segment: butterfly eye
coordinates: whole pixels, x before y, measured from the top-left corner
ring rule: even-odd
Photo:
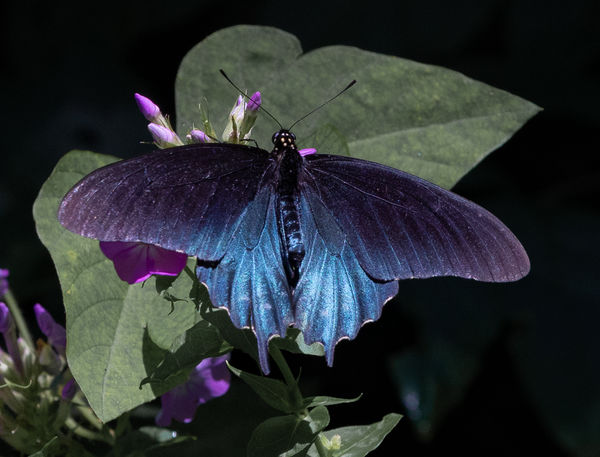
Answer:
[[[275,144],[276,143],[278,139],[280,134],[279,132],[275,132],[272,137],[272,142]]]
[[[294,135],[291,131],[290,134],[291,138],[295,141],[296,138],[295,133]]]

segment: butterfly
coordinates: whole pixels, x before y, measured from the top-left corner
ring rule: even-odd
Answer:
[[[226,308],[235,327],[252,329],[256,335],[261,369],[268,374],[268,341],[276,335],[284,336],[289,325],[301,329],[306,343],[322,342],[328,364],[332,365],[335,345],[342,339],[354,339],[363,323],[379,319],[384,304],[398,293],[398,279],[452,276],[492,282],[516,281],[527,274],[531,265],[524,248],[508,228],[487,210],[443,188],[397,169],[352,157],[322,154],[300,155],[292,132],[283,128],[274,134],[272,152],[248,145],[217,143],[193,144],[160,150],[100,168],[82,179],[63,198],[57,215],[61,224],[72,232],[103,241],[143,242],[198,257],[197,278],[207,286],[213,305]]]

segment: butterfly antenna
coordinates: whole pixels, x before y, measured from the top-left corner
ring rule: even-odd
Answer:
[[[337,94],[317,107],[312,110],[293,123],[289,128],[288,130],[291,130],[294,126],[300,122],[332,101],[341,95],[346,91],[352,87],[357,81],[356,80],[352,80],[346,87]]]
[[[244,97],[250,100],[250,97],[239,88],[226,74],[223,69],[218,70],[228,82]],[[280,129],[284,129],[281,123],[268,111],[261,105],[259,105],[259,109],[269,116],[272,119],[279,125]]]

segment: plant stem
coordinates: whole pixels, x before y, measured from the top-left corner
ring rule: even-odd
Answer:
[[[283,376],[286,383],[290,389],[294,397],[294,400],[298,406],[301,406],[303,402],[302,396],[295,378],[292,373],[283,355],[278,347],[274,343],[270,347],[270,351],[271,355],[275,361],[279,368]]]
[[[286,382],[290,387],[296,385],[296,381],[284,357],[280,350],[275,344],[270,346],[270,351],[272,356],[279,368]]]
[[[92,440],[101,441],[105,442],[113,446],[115,441],[99,433],[90,430],[82,426],[72,418],[66,418],[65,424],[73,433],[81,437]]]
[[[26,323],[21,312],[18,304],[10,289],[5,292],[4,298],[5,302],[10,310],[11,314],[16,325],[19,331],[20,335],[32,351],[36,350],[35,349],[34,343]]]
[[[86,405],[78,405],[76,407],[79,412],[87,421],[90,425],[99,430],[102,430],[102,423],[92,411],[91,408]]]

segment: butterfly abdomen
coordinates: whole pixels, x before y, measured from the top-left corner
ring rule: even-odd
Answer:
[[[283,148],[274,150],[281,156],[277,186],[277,202],[278,222],[281,239],[284,250],[284,263],[289,284],[294,287],[298,280],[299,268],[305,254],[305,250],[301,232],[298,205],[298,175],[303,160],[298,153],[293,142],[289,142]]]

